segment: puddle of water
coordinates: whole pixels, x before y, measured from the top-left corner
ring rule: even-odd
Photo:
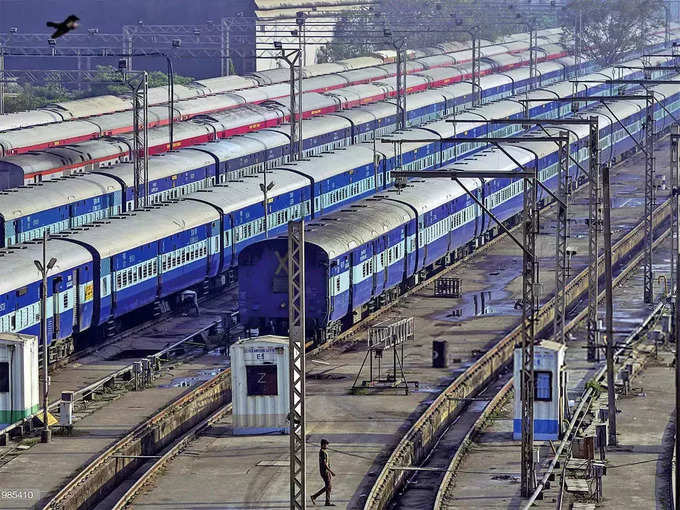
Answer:
[[[473,401],[468,409],[472,412],[481,412],[485,409],[489,402],[489,400],[485,400],[481,401]]]
[[[124,350],[111,357],[110,360],[136,359],[140,359],[157,353],[159,349],[127,349],[129,350]]]
[[[643,206],[644,202],[642,197],[611,197],[611,203],[613,208],[638,207]]]
[[[521,315],[521,309],[516,309],[509,293],[505,289],[510,282],[518,276],[519,267],[515,264],[509,264],[506,259],[504,265],[494,264],[493,260],[486,261],[490,267],[494,267],[493,271],[488,274],[487,289],[480,292],[465,292],[463,282],[463,293],[462,302],[455,306],[449,311],[439,314],[434,318],[437,320],[453,322],[459,322],[480,317],[504,315]]]
[[[220,368],[219,369],[205,370],[200,371],[197,375],[194,376],[174,378],[168,385],[162,387],[191,387],[204,382],[211,379],[217,375],[225,369]]]
[[[412,390],[415,392],[426,393],[439,393],[441,392],[441,388],[432,387],[428,386],[425,386],[421,384],[416,390]]]

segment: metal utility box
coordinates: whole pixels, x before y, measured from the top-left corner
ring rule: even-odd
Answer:
[[[556,342],[545,340],[534,347],[534,439],[539,441],[546,440],[556,440],[560,438],[564,421],[567,395],[567,373],[565,362],[566,346]],[[522,409],[521,404],[520,376],[522,351],[519,347],[514,353],[514,391],[515,395],[513,429],[513,439],[521,440]]]
[[[8,333],[0,333],[0,428],[23,419],[37,412],[39,405],[39,389],[38,340],[36,336]]]
[[[61,399],[59,415],[59,425],[63,427],[72,427],[73,423],[73,406],[75,398],[75,393],[72,391],[63,391],[61,394]]]
[[[288,337],[270,336],[264,336],[253,339],[243,339],[233,344],[230,348],[232,383],[232,400],[233,434],[238,435],[276,433],[289,433],[289,424],[287,419],[289,411],[289,341]]]

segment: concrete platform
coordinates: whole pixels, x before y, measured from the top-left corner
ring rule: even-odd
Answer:
[[[367,395],[350,395],[349,391],[365,354],[365,345],[338,345],[307,362],[307,423],[308,443],[307,458],[308,494],[322,486],[317,471],[319,440],[324,437],[330,440],[332,466],[338,476],[333,479],[333,499],[340,508],[361,508],[382,464],[402,435],[440,391],[483,352],[519,323],[520,311],[514,308],[515,301],[521,297],[521,254],[510,239],[505,239],[447,275],[461,278],[463,298],[459,299],[434,298],[431,286],[403,300],[398,308],[388,314],[392,317],[415,317],[416,341],[406,347],[405,366],[407,379],[420,382],[419,390],[406,395],[396,391]],[[288,436],[233,437],[228,417],[209,430],[167,466],[164,475],[155,481],[153,487],[135,501],[134,508],[167,510],[192,508],[249,509],[288,508]],[[639,176],[639,160],[613,170],[614,196],[621,198],[613,212],[614,240],[622,237],[642,216],[642,180]],[[550,213],[541,216],[541,233],[536,242],[540,263],[540,280],[543,284],[542,302],[551,297],[554,287],[554,222]],[[571,244],[579,253],[572,258],[573,275],[585,267],[587,239],[585,221],[587,212],[584,189],[572,198]],[[449,369],[431,369],[432,340],[448,340]],[[583,371],[573,379],[577,386],[597,366],[581,366],[586,350],[572,349],[571,363]],[[498,466],[499,471],[519,473],[519,467],[511,464]],[[485,500],[474,505],[467,503],[459,508],[485,508]],[[486,459],[476,471],[487,471],[489,455]],[[390,353],[385,352],[385,364],[391,368]],[[659,192],[660,201],[665,192]]]
[[[165,405],[190,389],[186,386],[177,385],[177,380],[183,380],[204,374],[208,367],[215,369],[224,367],[224,358],[208,355],[164,372],[155,387],[136,392],[130,391],[76,423],[72,436],[59,435],[55,432],[51,443],[43,444],[39,442],[0,468],[0,489],[34,489],[39,497],[32,501],[20,500],[0,501],[0,508],[33,508],[40,498],[42,505],[57,490],[66,484],[81,467],[96,457],[96,455]]]
[[[90,407],[97,409],[76,422],[72,436],[61,435],[56,429],[51,444],[38,443],[23,451],[5,465],[0,466],[0,489],[32,489],[36,497],[0,501],[0,508],[39,508],[62,487],[86,464],[141,422],[195,385],[206,380],[229,364],[225,357],[215,353],[197,355],[192,361],[165,364],[154,387],[141,391],[123,392],[110,402],[94,402]],[[128,337],[117,344],[106,347],[68,366],[56,370],[51,376],[50,395],[53,401],[58,399],[62,390],[73,390],[87,385],[143,356],[142,351],[155,352],[203,327],[220,316],[220,310],[230,310],[236,295],[230,293],[210,303],[210,308],[204,306],[200,317],[174,317],[144,331],[143,335]]]
[[[674,431],[674,407],[675,402],[674,369],[670,367],[673,357],[672,353],[663,351],[658,362],[651,362],[643,372],[630,383],[633,390],[630,396],[623,397],[617,401],[617,407],[621,411],[617,418],[618,446],[607,453],[607,475],[603,479],[604,502],[598,508],[612,509],[631,508],[669,508],[669,490]]]
[[[230,310],[237,307],[237,293],[233,290],[201,307],[200,317],[179,316],[170,318],[157,325],[146,328],[138,333],[127,337],[113,344],[104,346],[94,352],[71,363],[50,372],[50,382],[49,399],[51,403],[60,400],[61,391],[71,391],[85,387],[145,356],[159,351],[217,320],[225,310]],[[42,398],[42,383],[39,390]]]

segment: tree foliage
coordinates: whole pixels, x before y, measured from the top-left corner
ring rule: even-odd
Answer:
[[[9,113],[39,108],[51,103],[102,95],[122,95],[130,93],[130,87],[123,83],[121,73],[109,66],[98,66],[95,72],[95,79],[89,88],[85,82],[86,90],[69,89],[59,84],[51,84],[43,86],[35,86],[28,83],[18,88],[13,84],[13,94],[7,94],[5,98],[5,111]],[[148,77],[149,87],[163,87],[167,85],[167,74],[159,71],[150,71]],[[193,78],[174,74],[174,84],[186,84],[192,82]]]
[[[123,83],[121,74],[118,70],[108,66],[97,66],[95,77],[95,82],[92,86],[92,91],[87,95],[103,95],[110,94],[119,95],[131,92],[129,86]],[[160,71],[150,71],[148,74],[148,88],[166,86],[168,82],[167,74]],[[182,85],[190,83],[195,78],[174,74],[174,83]]]
[[[664,20],[664,9],[662,0],[573,0],[562,10],[561,23],[563,30],[563,42],[571,48],[575,39],[580,33],[582,54],[605,67],[623,59],[626,54],[632,51],[640,51],[649,44],[653,32],[663,28]],[[582,27],[581,32],[575,29],[580,22]]]
[[[539,20],[534,12],[521,11],[511,3],[499,11],[497,0],[450,0],[446,1],[408,0],[380,0],[374,7],[344,16],[336,23],[332,41],[318,49],[317,62],[332,62],[343,59],[367,55],[377,50],[390,48],[392,43],[383,36],[383,28],[388,29],[394,36],[405,38],[408,49],[416,49],[430,47],[440,43],[449,41],[470,40],[469,30],[473,30],[478,37],[493,41],[506,34],[527,31],[524,23],[530,19],[534,20],[538,26],[554,25],[557,16],[547,11],[547,15],[539,14]]]
[[[34,109],[39,108],[47,104],[67,100],[72,98],[72,93],[62,87],[56,85],[38,86],[27,84],[22,87],[16,92],[12,94],[7,94],[5,98],[5,112],[9,113]]]

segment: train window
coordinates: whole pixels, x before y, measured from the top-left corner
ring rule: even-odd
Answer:
[[[67,310],[69,305],[69,301],[68,296],[69,298],[69,293],[70,292],[66,291],[63,296],[63,304],[64,310]]]
[[[186,253],[183,249],[181,255],[181,263],[185,263],[186,261]]]
[[[8,393],[10,390],[10,377],[9,362],[0,362],[0,393]]]
[[[116,277],[116,282],[117,290],[119,290],[122,286],[122,279],[120,274],[117,274]]]
[[[148,268],[147,264],[144,264],[141,269],[142,273],[142,278],[146,279],[148,276]]]
[[[137,276],[136,281],[138,281],[142,279],[143,278],[142,271],[142,266],[138,266],[137,269]]]
[[[123,272],[122,275],[122,287],[128,286],[127,285],[127,272]]]
[[[153,274],[156,274],[157,272],[157,262],[155,259],[152,264],[152,268]]]
[[[547,371],[537,371],[534,373],[535,385],[535,400],[540,401],[552,401],[552,373]]]
[[[103,278],[102,281],[102,295],[104,295],[104,296],[108,294],[107,285],[107,278]]]
[[[339,292],[340,290],[340,276],[336,277],[336,292]]]
[[[167,269],[167,267],[166,256],[163,256],[162,261],[162,270],[164,273]]]

